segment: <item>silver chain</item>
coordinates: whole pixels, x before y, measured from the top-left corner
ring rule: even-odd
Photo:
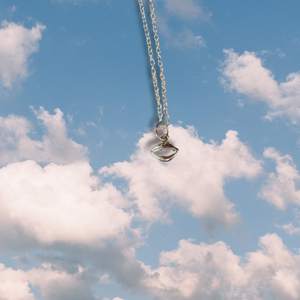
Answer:
[[[142,17],[143,25],[145,33],[148,49],[148,53],[150,58],[151,70],[153,81],[154,90],[157,103],[157,108],[158,112],[159,122],[163,122],[163,115],[167,116],[166,117],[166,122],[161,125],[162,128],[166,128],[170,121],[168,110],[165,76],[163,70],[163,65],[160,46],[159,42],[159,38],[157,30],[156,17],[153,0],[149,0],[150,14],[152,22],[152,26],[154,34],[154,40],[155,40],[158,65],[160,69],[160,74],[162,95],[163,108],[160,100],[160,96],[158,83],[156,73],[155,65],[155,61],[153,57],[153,52],[151,40],[146,18],[143,0],[138,0]]]

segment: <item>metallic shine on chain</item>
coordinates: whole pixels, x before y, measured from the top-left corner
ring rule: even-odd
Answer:
[[[173,159],[177,154],[179,150],[175,147],[169,143],[168,126],[170,120],[168,110],[165,76],[163,70],[163,65],[160,46],[159,42],[159,38],[157,30],[156,17],[153,0],[149,0],[150,14],[152,22],[152,25],[156,47],[157,59],[160,72],[161,86],[163,107],[160,100],[160,96],[158,83],[156,73],[155,65],[155,61],[153,57],[153,52],[150,35],[147,23],[144,6],[143,4],[143,0],[138,0],[142,17],[144,31],[148,48],[148,53],[150,58],[151,70],[153,81],[154,90],[157,103],[157,106],[159,121],[156,126],[155,131],[156,135],[161,142],[159,145],[152,148],[151,153],[158,159],[163,162],[167,162]],[[172,151],[171,155],[158,155],[158,151],[168,150]],[[159,127],[166,131],[166,133],[160,136],[158,133],[158,129]],[[163,122],[163,115],[167,116],[166,117],[166,123]]]

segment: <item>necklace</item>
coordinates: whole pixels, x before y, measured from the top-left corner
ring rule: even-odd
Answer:
[[[143,1],[144,0],[138,0],[142,17],[143,26],[146,38],[148,49],[148,53],[150,58],[151,70],[155,95],[157,103],[157,107],[158,115],[159,120],[155,128],[155,133],[158,138],[161,142],[160,144],[152,148],[151,153],[159,160],[164,162],[168,162],[172,160],[178,153],[179,149],[169,143],[169,134],[168,127],[170,120],[168,110],[165,77],[163,70],[163,65],[160,46],[159,42],[159,38],[157,30],[156,17],[153,0],[149,0],[150,15],[152,22],[152,26],[156,47],[157,61],[160,71],[161,88],[162,92],[162,97],[160,96],[158,82],[156,74],[155,64],[155,60],[153,57],[153,51],[151,41],[150,34],[147,23]],[[170,155],[158,155],[158,151],[159,152],[164,150],[168,150],[172,152]],[[167,132],[159,136],[158,130],[160,128]],[[165,114],[166,122],[163,122],[163,117]],[[162,98],[163,106],[161,103],[161,98]]]

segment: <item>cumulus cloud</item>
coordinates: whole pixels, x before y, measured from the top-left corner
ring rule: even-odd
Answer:
[[[101,176],[114,176],[128,181],[128,190],[120,191],[111,183],[103,184],[99,177],[92,174],[93,170],[83,155],[84,148],[68,138],[62,112],[57,109],[52,116],[42,108],[34,113],[45,130],[43,137],[40,141],[31,140],[30,136],[33,126],[26,118],[11,115],[0,119],[2,151],[0,158],[7,164],[0,169],[0,240],[1,250],[40,249],[40,253],[34,256],[40,267],[30,269],[29,263],[24,270],[16,270],[0,265],[0,296],[4,295],[6,300],[36,300],[32,286],[39,289],[46,300],[96,300],[92,290],[93,285],[115,282],[128,288],[135,292],[140,291],[166,300],[223,299],[240,300],[265,299],[266,293],[272,299],[300,299],[300,256],[289,251],[276,234],[268,234],[260,239],[260,249],[242,258],[234,254],[224,242],[195,244],[192,240],[180,240],[178,249],[160,254],[160,267],[155,269],[136,259],[135,247],[143,242],[129,239],[126,233],[140,233],[130,226],[138,218],[152,222],[168,219],[168,208],[175,204],[184,208],[194,216],[202,219],[207,231],[219,226],[233,226],[239,219],[239,215],[224,194],[224,185],[231,179],[245,178],[250,180],[262,172],[261,162],[253,157],[249,148],[239,140],[237,131],[228,131],[223,141],[219,144],[213,141],[206,143],[199,139],[193,126],[187,128],[170,126],[171,135],[180,151],[176,159],[166,165],[153,158],[149,149],[158,142],[152,133],[147,133],[139,140],[136,151],[129,160],[104,167],[100,171]],[[264,156],[274,159],[277,164],[277,180],[281,183],[287,178],[288,186],[299,176],[289,156],[282,156],[271,147],[264,151]],[[37,163],[48,159],[57,161],[42,167]],[[288,189],[282,183],[281,197]],[[70,161],[65,160],[67,156],[72,157]],[[116,296],[113,300],[124,300]]]
[[[88,300],[96,300],[96,298],[93,294],[89,286],[84,278],[84,270],[79,266],[78,271],[74,274],[70,274],[64,271],[53,269],[53,266],[44,264],[38,269],[34,268],[28,271],[18,270],[14,270],[11,268],[7,268],[2,264],[0,264],[0,291],[1,299],[10,300],[36,300],[36,298],[32,292],[29,284],[40,289],[42,295],[45,299],[52,300],[64,300],[68,299],[81,300],[83,299]]]
[[[180,150],[176,159],[166,165],[154,159],[149,150],[150,146],[157,142],[152,133],[144,134],[137,145],[138,149],[128,162],[118,162],[109,167],[103,167],[99,173],[106,175],[113,175],[127,180],[129,185],[129,197],[135,198],[142,217],[152,222],[166,217],[167,208],[162,209],[166,203],[176,203],[185,208],[195,216],[207,218],[207,230],[219,225],[232,226],[240,218],[234,209],[234,205],[225,197],[223,189],[226,180],[230,178],[238,178],[245,177],[249,179],[253,178],[261,172],[260,162],[253,157],[249,149],[239,140],[235,131],[228,131],[225,138],[219,146],[213,140],[211,144],[202,142],[198,137],[193,127],[186,128],[170,126],[171,134]]]
[[[22,270],[14,270],[11,268],[6,268],[4,264],[0,264],[0,294],[2,299],[11,300],[36,300],[36,299],[29,286],[26,274],[26,272]]]
[[[0,237],[2,248],[29,247],[36,245],[47,245],[60,242],[64,243],[90,245],[101,245],[104,240],[114,239],[118,236],[122,236],[131,225],[132,213],[128,211],[129,204],[125,197],[110,183],[102,184],[97,176],[92,175],[93,170],[83,154],[88,150],[67,137],[67,131],[62,112],[58,108],[52,116],[41,107],[39,111],[34,111],[45,132],[41,141],[32,140],[29,135],[34,130],[32,125],[26,118],[13,115],[6,117],[0,117],[0,162],[5,166],[0,169],[0,222],[1,226]],[[44,167],[39,166],[38,162],[52,162]]]
[[[261,59],[253,52],[246,51],[241,55],[239,55],[233,51],[233,49],[224,50],[226,57],[221,71],[223,76],[222,83],[229,89],[238,93],[246,95],[251,98],[261,101],[267,104],[270,110],[265,118],[271,120],[279,116],[287,116],[294,123],[298,123],[300,116],[300,73],[290,73],[286,78],[285,82],[278,83],[274,78],[274,76],[271,71],[264,67]]]
[[[2,28],[0,28],[0,85],[5,88],[12,89],[14,85],[28,76],[28,68],[29,62],[28,60],[31,55],[39,50],[39,41],[42,37],[42,32],[47,26],[37,23],[35,27],[28,29],[21,25],[11,22],[3,21],[1,24]]]
[[[2,247],[13,247],[16,240],[28,246],[39,244],[50,244],[56,242],[100,246],[103,240],[113,239],[124,233],[125,229],[130,227],[132,215],[124,210],[128,204],[121,193],[111,184],[99,185],[98,178],[91,175],[92,170],[89,164],[84,161],[76,162],[72,164],[64,165],[49,164],[43,168],[33,161],[26,161],[10,164],[0,170],[0,194],[1,228],[0,237]]]
[[[264,152],[264,157],[272,159],[276,162],[276,173],[269,173],[267,181],[262,187],[259,193],[259,197],[266,200],[271,204],[275,205],[276,208],[282,210],[286,208],[288,204],[293,203],[300,205],[300,191],[296,188],[296,184],[300,182],[300,176],[291,156],[289,155],[280,156],[280,153],[273,148],[267,148]]]
[[[260,238],[259,245],[262,248],[254,252],[247,253],[244,259],[234,254],[224,242],[220,241],[216,243],[209,245],[205,243],[194,244],[192,240],[180,240],[178,249],[170,252],[162,252],[160,258],[160,267],[153,270],[145,266],[149,276],[144,282],[144,286],[148,291],[156,296],[166,300],[197,299],[229,299],[233,300],[272,299],[278,299],[295,300],[300,298],[300,255],[295,255],[290,251],[287,248],[276,234],[268,234]]]
[[[92,253],[88,250],[81,249],[81,260],[87,263],[93,262],[93,270],[110,268],[118,282],[136,292],[146,293],[167,300],[183,300],[208,299],[253,300],[276,299],[295,300],[300,298],[300,256],[291,252],[283,243],[280,237],[276,234],[267,234],[259,239],[259,249],[248,253],[243,257],[234,254],[227,244],[221,241],[211,244],[203,243],[195,244],[192,239],[181,240],[177,249],[170,251],[165,251],[160,254],[159,267],[154,269],[135,259],[135,249],[129,248],[117,253],[114,248],[105,249]],[[91,287],[98,279],[85,267],[77,264],[73,271],[63,269],[54,263],[43,263],[39,269],[33,269],[26,271],[16,270],[0,265],[0,279],[2,283],[0,290],[8,295],[7,300],[23,299],[34,300],[29,284],[39,288],[46,299],[55,300],[78,299],[95,299],[91,292]],[[73,263],[78,261],[70,250],[71,259]],[[18,285],[19,289],[12,289]],[[21,298],[12,298],[17,295]],[[117,297],[112,300],[122,299]]]
[[[41,121],[41,125],[44,131],[44,134],[41,141],[34,140],[29,136],[33,134],[33,125],[26,118],[18,116],[12,115],[5,117],[0,117],[0,164],[3,165],[12,162],[28,159],[32,159],[39,162],[71,163],[78,160],[84,160],[87,152],[87,148],[75,142],[71,139],[67,137],[67,130],[63,114],[59,109],[56,109],[54,116],[50,114],[41,107],[39,111],[35,111],[37,119]]]

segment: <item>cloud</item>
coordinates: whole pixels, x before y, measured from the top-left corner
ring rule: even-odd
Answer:
[[[14,85],[25,79],[28,75],[28,68],[29,62],[28,60],[31,55],[39,50],[39,46],[38,42],[42,37],[42,32],[47,26],[37,23],[35,27],[28,29],[18,24],[11,22],[3,21],[1,24],[2,28],[0,28],[0,86],[8,89],[12,89]]]
[[[196,4],[194,0],[188,0],[184,1],[178,0],[164,0],[165,3],[166,13],[164,16],[157,14],[157,21],[158,25],[159,33],[161,33],[166,37],[168,45],[180,48],[181,50],[195,48],[199,48],[206,47],[206,43],[202,35],[195,34],[189,29],[185,25],[182,30],[176,32],[171,29],[168,24],[169,20],[169,16],[175,16],[180,18],[185,21],[189,20],[193,20],[210,21],[211,13],[204,13],[202,8],[200,5]]]
[[[265,118],[271,121],[276,117],[281,116],[287,116],[294,123],[298,123],[300,116],[300,73],[291,73],[286,77],[286,81],[279,83],[275,81],[274,76],[271,71],[264,67],[261,59],[257,57],[256,53],[245,51],[243,55],[239,55],[232,50],[234,49],[224,50],[226,58],[222,66],[222,83],[231,90],[249,97],[263,102],[267,104],[270,110]]]
[[[81,161],[66,165],[49,164],[43,168],[33,161],[24,161],[10,164],[0,170],[0,194],[1,228],[0,235],[1,245],[5,248],[14,248],[15,246],[32,247],[38,244],[45,245],[59,242],[64,243],[88,245],[96,247],[102,245],[105,240],[114,239],[122,235],[131,223],[132,215],[125,211],[128,204],[120,192],[110,183],[100,185],[97,177],[91,175],[92,170],[88,162]],[[15,245],[16,241],[22,245]]]
[[[269,158],[275,161],[277,165],[276,168],[276,173],[269,173],[267,181],[262,187],[259,193],[259,197],[274,205],[278,209],[284,210],[288,204],[293,203],[300,205],[300,191],[296,187],[296,183],[300,183],[300,176],[294,164],[291,156],[289,155],[280,156],[280,153],[273,148],[267,148],[264,152],[264,157]]]
[[[249,148],[238,139],[238,132],[228,131],[220,145],[213,141],[206,143],[199,139],[193,126],[187,128],[170,126],[171,135],[180,151],[176,159],[166,165],[155,160],[149,150],[157,141],[152,133],[145,133],[138,143],[136,151],[127,162],[119,162],[101,169],[102,176],[112,175],[128,181],[128,190],[120,191],[111,183],[103,184],[98,176],[92,175],[93,171],[87,160],[78,151],[80,145],[68,139],[62,112],[58,108],[53,116],[42,108],[34,113],[45,129],[42,141],[33,141],[29,136],[33,126],[24,117],[12,116],[0,119],[3,136],[3,153],[15,150],[15,158],[23,161],[10,163],[0,169],[0,243],[2,251],[15,250],[38,249],[38,254],[27,260],[26,270],[8,268],[0,264],[0,296],[5,295],[5,300],[35,300],[32,287],[39,289],[43,297],[48,300],[96,300],[92,288],[95,284],[115,282],[135,292],[145,293],[168,300],[222,299],[241,300],[263,299],[266,294],[274,298],[290,300],[300,298],[300,256],[289,251],[276,234],[268,234],[260,239],[260,249],[242,258],[234,254],[224,242],[195,244],[192,240],[181,240],[177,249],[160,253],[159,268],[153,269],[136,258],[135,248],[141,245],[137,229],[131,228],[133,220],[146,220],[152,222],[167,219],[168,208],[176,203],[195,216],[205,219],[208,230],[218,226],[232,226],[239,218],[232,203],[225,197],[223,187],[229,179],[245,177],[250,180],[262,172],[261,162],[254,158]],[[44,152],[51,153],[47,157],[57,159],[60,148],[69,148],[69,155],[76,153],[77,160],[62,164],[51,163],[43,167],[33,160],[20,155],[22,143],[31,145],[27,153],[35,153],[38,161]],[[278,165],[283,164],[284,174],[290,174],[291,170],[284,165],[293,166],[289,156],[282,156],[270,147],[263,155],[275,159]],[[113,300],[124,300],[116,296]],[[35,267],[31,268],[32,259]]]
[[[295,226],[291,223],[288,224],[286,224],[278,227],[282,227],[289,235],[297,234],[300,234],[300,228],[298,227],[299,228],[293,227]]]
[[[32,159],[39,162],[71,163],[78,160],[84,160],[87,152],[87,148],[78,144],[71,139],[67,137],[67,130],[63,114],[59,109],[56,109],[54,116],[50,114],[41,107],[38,111],[34,111],[37,117],[37,119],[41,121],[41,125],[45,133],[44,134],[41,141],[34,140],[29,137],[33,132],[33,126],[26,118],[18,116],[12,115],[5,117],[0,117],[0,164],[4,165],[8,163],[28,159]]]
[[[178,249],[168,252],[162,252],[160,258],[160,267],[151,271],[146,265],[149,276],[143,283],[148,292],[156,296],[167,300],[196,299],[225,299],[238,300],[242,299],[246,300],[259,299],[276,299],[295,300],[300,298],[300,255],[295,255],[290,251],[287,248],[276,234],[268,234],[260,238],[259,245],[262,248],[254,252],[247,253],[244,259],[234,254],[224,242],[220,241],[216,243],[209,245],[205,243],[194,244],[192,240],[180,240]]]
[[[250,180],[261,172],[261,164],[251,154],[249,149],[239,140],[235,131],[228,131],[225,138],[219,146],[214,142],[206,144],[199,139],[193,127],[186,128],[170,126],[171,135],[180,151],[177,157],[170,163],[166,165],[154,160],[150,152],[151,146],[158,142],[152,133],[145,134],[138,143],[136,153],[130,157],[130,161],[119,162],[101,169],[100,173],[107,176],[111,175],[122,178],[128,181],[129,189],[129,196],[136,200],[139,209],[142,217],[151,222],[168,218],[166,205],[177,203],[195,216],[207,219],[207,229],[212,229],[216,226],[233,226],[240,216],[234,211],[234,205],[225,197],[223,189],[226,179],[245,177]]]
[[[9,8],[8,11],[11,15],[12,14],[17,10],[17,7],[15,6],[13,6]]]
[[[43,297],[48,300],[65,300],[69,299],[76,300],[96,300],[89,286],[84,278],[84,270],[79,266],[78,271],[74,274],[68,274],[67,272],[53,269],[53,266],[44,264],[38,269],[34,268],[28,271],[18,270],[14,270],[11,268],[7,268],[2,264],[0,264],[0,291],[1,299],[10,300],[36,300],[36,299],[30,288],[29,284],[39,288]]]
[[[206,47],[206,44],[202,36],[195,36],[190,30],[186,29],[183,30],[183,31],[173,34],[172,38],[169,39],[169,43],[172,43],[173,46],[183,49],[186,48],[199,48]]]
[[[25,299],[26,300],[34,300],[29,284],[40,289],[42,294],[46,299],[53,300],[83,299],[95,300],[90,288],[98,281],[94,270],[109,269],[120,284],[136,292],[146,293],[167,300],[179,300],[212,299],[251,300],[276,299],[295,300],[300,298],[300,255],[293,254],[283,243],[280,237],[276,234],[267,234],[259,239],[259,249],[248,253],[243,257],[234,254],[227,244],[221,241],[211,244],[203,243],[195,244],[192,239],[180,240],[178,248],[172,251],[162,251],[159,260],[160,266],[155,269],[136,260],[134,248],[124,249],[120,252],[113,248],[93,250],[85,249],[80,250],[80,261],[76,254],[76,247],[74,252],[70,251],[65,258],[59,260],[61,265],[51,262],[43,262],[40,267],[26,270],[16,270],[0,265],[0,287],[1,295],[7,295],[7,300]],[[88,264],[92,264],[92,271],[80,264],[81,260]],[[72,261],[73,269],[66,268],[67,261]],[[61,267],[64,262],[65,269]],[[122,299],[118,297],[114,299]]]
[[[194,0],[187,0],[183,1],[179,0],[164,0],[166,9],[168,13],[176,15],[184,19],[188,20],[192,20],[196,19],[200,20],[207,21],[211,18],[211,13],[204,13],[202,8],[200,5],[196,4]]]
[[[291,235],[296,234],[300,234],[300,227],[295,227],[291,221],[289,224],[285,224],[281,226],[280,225],[276,225],[277,228],[281,228],[285,230],[287,234]],[[294,207],[293,211],[295,218],[294,223],[297,223],[298,226],[300,226],[300,213],[299,209],[295,208]]]
[[[293,254],[283,243],[280,237],[276,234],[267,234],[259,239],[259,249],[248,253],[243,257],[234,254],[227,244],[221,241],[211,244],[203,243],[197,244],[191,239],[179,241],[178,248],[172,251],[162,251],[159,260],[160,266],[155,269],[136,260],[134,248],[124,249],[120,252],[115,248],[93,250],[89,249],[81,249],[79,253],[70,251],[65,258],[59,260],[61,265],[51,262],[43,262],[40,267],[27,270],[16,270],[0,265],[1,295],[8,295],[7,300],[24,299],[33,300],[30,289],[29,284],[39,288],[46,299],[53,300],[84,299],[95,300],[90,288],[97,282],[95,270],[110,269],[110,273],[116,278],[119,283],[135,292],[146,293],[165,300],[226,299],[236,300],[269,299],[276,299],[295,300],[300,298],[300,255]],[[86,267],[81,265],[80,261],[92,265],[93,272]],[[72,261],[73,269],[66,268],[67,261]],[[12,298],[18,293],[20,298]],[[64,262],[65,269],[61,267]],[[114,300],[121,298],[115,296]],[[58,260],[58,255],[54,257]]]
[[[29,136],[32,131],[32,124],[23,117],[12,115],[5,118],[0,116],[0,163],[5,166],[0,169],[0,220],[1,228],[0,235],[1,245],[5,248],[23,248],[56,243],[65,243],[101,246],[103,242],[123,235],[130,226],[133,215],[128,210],[130,205],[124,196],[110,183],[102,184],[97,176],[92,175],[93,170],[84,155],[88,149],[67,137],[67,131],[62,112],[58,108],[53,115],[41,108],[34,112],[45,132],[41,141],[32,140]],[[39,166],[39,162],[52,162],[44,167]]]
[[[199,48],[206,47],[206,43],[204,39],[201,35],[195,35],[190,29],[186,28],[180,31],[176,32],[175,32],[169,28],[167,18],[157,15],[157,20],[159,31],[160,32],[166,37],[168,45],[172,45],[172,46],[180,48],[181,50],[195,48]]]

